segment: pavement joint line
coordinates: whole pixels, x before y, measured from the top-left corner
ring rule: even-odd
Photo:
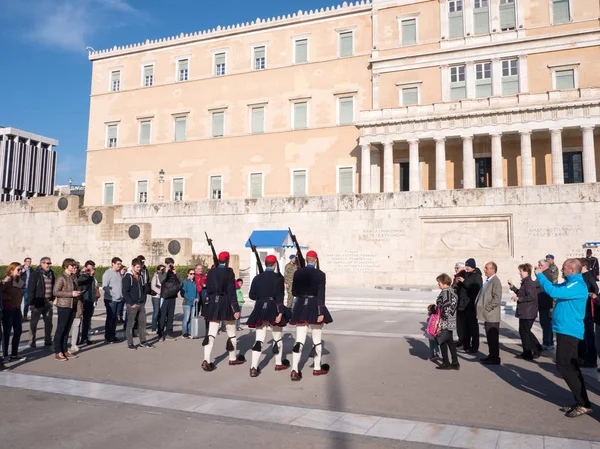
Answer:
[[[62,379],[43,376],[5,372],[0,374],[0,386],[47,393],[126,404],[174,410],[202,415],[208,415],[293,426],[402,441],[420,442],[460,448],[496,449],[511,449],[528,447],[533,438],[540,443],[535,446],[542,449],[561,447],[574,447],[586,449],[593,449],[600,441],[568,439],[462,426],[412,421],[372,415],[365,415],[233,399],[222,399],[213,397],[148,389],[69,379]]]

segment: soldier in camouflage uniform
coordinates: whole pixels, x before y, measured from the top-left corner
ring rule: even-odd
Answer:
[[[286,265],[284,271],[284,278],[285,286],[287,294],[287,307],[292,309],[293,303],[292,286],[294,275],[297,269],[296,262],[296,256],[292,254],[289,258],[291,260]]]

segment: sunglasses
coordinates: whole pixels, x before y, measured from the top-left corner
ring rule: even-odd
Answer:
[[[43,265],[52,265],[52,263],[50,262],[44,262]]]
[[[193,272],[190,273],[188,273],[188,276],[192,275],[191,276],[195,275],[195,273]]]

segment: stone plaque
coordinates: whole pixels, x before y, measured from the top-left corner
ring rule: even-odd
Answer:
[[[59,210],[63,211],[67,209],[68,205],[68,199],[63,197],[58,200],[58,206]]]
[[[94,211],[91,217],[93,224],[97,224],[96,225],[101,223],[103,219],[103,215],[101,211]]]
[[[181,246],[180,242],[176,240],[173,240],[169,242],[168,247],[168,252],[172,255],[176,255],[180,252],[181,248]]]
[[[138,238],[140,234],[140,230],[139,226],[135,225],[131,225],[128,230],[128,234],[131,239],[136,239]]]

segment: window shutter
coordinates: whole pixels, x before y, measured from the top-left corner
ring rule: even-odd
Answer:
[[[265,47],[263,46],[261,47],[255,47],[254,50],[255,59],[262,58],[264,58],[266,53],[265,51]]]
[[[348,57],[353,56],[353,32],[345,32],[340,34],[340,57]]]
[[[508,77],[503,77],[502,82],[502,95],[506,96],[507,95],[515,95],[519,93],[518,76],[510,76]]]
[[[506,3],[500,5],[500,27],[502,30],[513,29],[515,28],[515,7],[514,3]]]
[[[221,176],[212,176],[210,179],[211,199],[221,199],[222,184],[222,180]]]
[[[348,125],[353,123],[354,119],[354,97],[348,97],[344,98],[339,98],[339,125]]]
[[[489,14],[488,7],[482,7],[474,9],[474,34],[476,35],[489,34]]]
[[[104,187],[104,192],[105,204],[110,205],[114,204],[114,183],[106,183]]]
[[[567,89],[571,89],[575,88],[574,77],[574,70],[562,70],[555,72],[556,82],[556,89],[559,90]]]
[[[306,171],[302,170],[298,170],[293,172],[293,196],[302,196],[306,195]]]
[[[451,86],[451,100],[454,101],[467,98],[466,97],[466,87],[464,82],[462,82],[455,85]]]
[[[295,41],[295,47],[296,51],[295,56],[295,63],[306,63],[308,60],[308,41],[309,40],[305,39]]]
[[[487,80],[479,80],[476,86],[476,97],[479,98],[483,98],[492,96],[492,84],[490,79],[485,79]]]
[[[264,116],[265,118],[264,111],[265,111],[264,107],[252,108],[252,122],[251,126],[252,128],[252,133],[264,133]]]
[[[402,91],[402,98],[403,106],[413,105],[418,104],[418,88],[416,87],[412,87],[410,88],[403,88]]]
[[[294,107],[294,129],[307,129],[307,103],[303,102],[301,103],[295,103],[293,107]]]
[[[108,127],[108,138],[111,139],[116,139],[117,137],[117,125],[112,125]]]
[[[262,173],[253,173],[249,176],[251,176],[250,181],[250,196],[254,198],[262,197]]]
[[[343,168],[339,168],[338,180],[339,182],[338,190],[340,194],[350,194],[354,193],[353,182],[353,167],[345,167]]]
[[[139,181],[138,184],[138,193],[147,193],[148,183],[147,181]]]
[[[175,119],[175,141],[182,141],[186,140],[186,124],[187,120],[186,117],[179,117]]]
[[[119,80],[120,80],[120,71],[113,71],[111,74],[111,82],[113,82]]]
[[[221,64],[225,64],[225,58],[226,60],[225,53],[220,53],[215,55],[215,64],[217,65]]]
[[[140,144],[145,145],[150,143],[150,136],[151,122],[149,121],[142,121],[140,125]]]
[[[464,36],[463,14],[462,10],[457,12],[449,13],[449,38],[459,38]]]
[[[224,134],[224,112],[214,112],[212,115],[212,137],[222,137]]]
[[[417,43],[416,19],[411,19],[407,20],[404,20],[401,22],[402,26],[402,46],[409,45],[413,45]]]
[[[553,14],[553,24],[567,23],[570,21],[569,0],[552,0]]]
[[[184,184],[183,178],[176,178],[174,179],[173,180],[173,194],[174,200],[182,200],[183,198],[183,182]]]
[[[145,66],[144,69],[144,77],[153,75],[153,66]]]
[[[180,60],[179,63],[179,69],[180,71],[187,70],[189,65],[188,62],[188,60]]]

